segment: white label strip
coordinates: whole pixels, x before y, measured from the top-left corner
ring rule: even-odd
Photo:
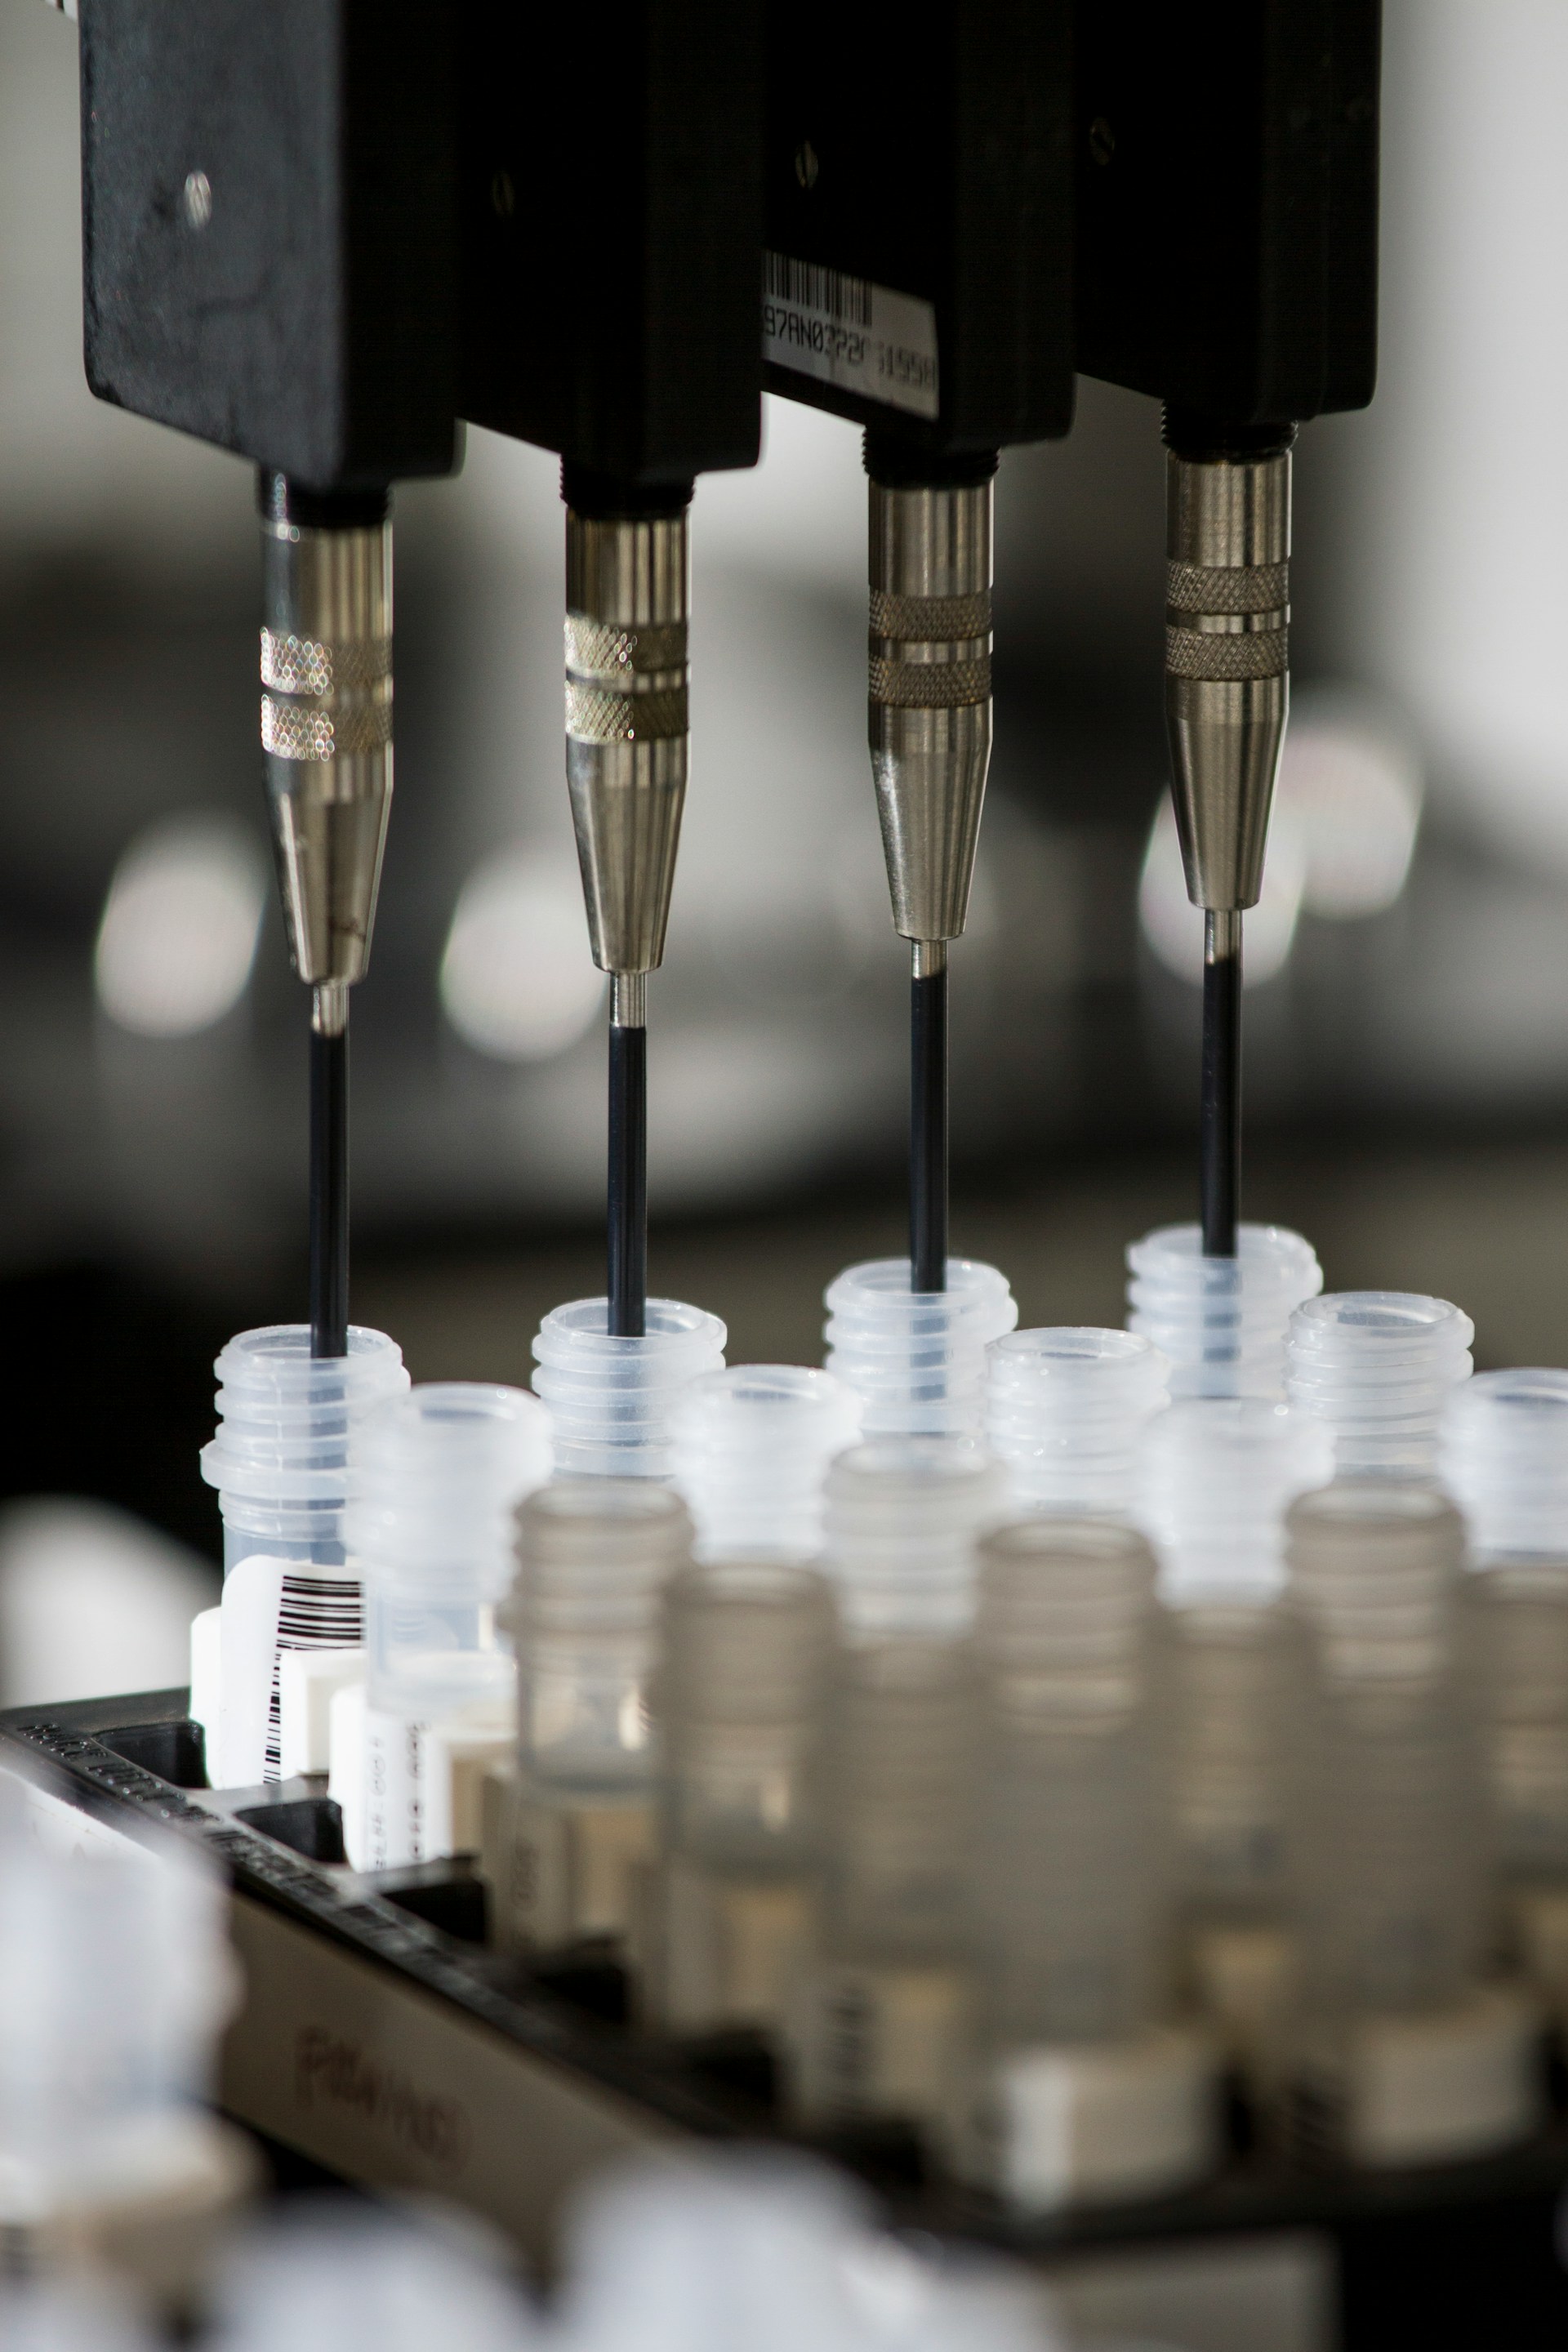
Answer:
[[[763,270],[763,358],[782,367],[902,411],[934,420],[940,412],[935,309],[930,302],[822,267],[767,252]]]

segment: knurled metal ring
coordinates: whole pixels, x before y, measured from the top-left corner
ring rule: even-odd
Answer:
[[[260,637],[260,674],[263,686],[285,694],[325,696],[338,689],[375,687],[390,677],[392,664],[391,638],[321,642],[292,634],[279,634],[263,627]]]
[[[1279,610],[1289,606],[1289,562],[1256,567],[1205,567],[1173,562],[1168,563],[1167,604],[1176,612],[1204,614],[1243,614]]]
[[[992,597],[989,590],[962,596],[909,596],[874,589],[869,592],[869,626],[871,635],[897,642],[939,643],[970,641],[989,637],[993,627]]]
[[[565,665],[569,672],[593,678],[614,680],[622,677],[685,669],[688,658],[688,625],[684,621],[631,627],[604,623],[579,613],[568,613],[564,624]]]
[[[888,659],[873,654],[868,664],[868,694],[871,704],[900,709],[936,709],[977,706],[991,698],[991,662],[988,655],[960,663],[912,663]]]
[[[1288,630],[1283,628],[1264,633],[1218,635],[1169,627],[1166,633],[1166,676],[1201,682],[1243,682],[1283,675],[1289,667]]]
[[[261,702],[261,741],[266,753],[290,761],[326,762],[337,758],[378,751],[389,746],[392,739],[392,710],[389,703],[374,702],[326,710],[318,704],[280,701],[264,694]]]
[[[683,738],[689,731],[688,690],[684,688],[634,696],[616,693],[568,677],[565,683],[565,732],[573,740],[590,742],[653,741]]]

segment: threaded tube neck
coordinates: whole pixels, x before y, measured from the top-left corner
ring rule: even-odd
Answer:
[[[1195,1223],[1160,1228],[1128,1247],[1128,1328],[1147,1338],[1169,1358],[1171,1395],[1259,1395],[1277,1398],[1282,1393],[1285,1332],[1293,1310],[1321,1290],[1322,1275],[1310,1244],[1287,1229],[1242,1223],[1234,1259],[1204,1256],[1201,1228]]]
[[[912,1634],[953,1635],[965,1632],[973,1616],[976,1544],[981,1533],[1002,1517],[1006,1508],[1005,1473],[994,1458],[964,1438],[875,1439],[839,1454],[827,1474],[825,1507],[825,1550],[851,1638],[870,1639]]]
[[[908,1257],[874,1261],[850,1267],[837,1276],[826,1292],[826,1368],[861,1398],[866,1436],[934,1435],[978,1437],[984,1421],[985,1348],[1016,1326],[1018,1312],[1005,1276],[994,1267],[960,1258],[949,1258],[945,1292],[912,1292]]]
[[[1287,1350],[1288,1389],[1291,1402],[1321,1421],[1333,1437],[1337,1475],[1347,1476],[1427,1477],[1436,1475],[1438,1427],[1454,1388],[1471,1375],[1473,1324],[1447,1301],[1398,1291],[1328,1294],[1301,1307],[1291,1319]]]
[[[1284,1585],[1284,1515],[1294,1497],[1328,1482],[1332,1474],[1332,1447],[1324,1430],[1310,1417],[1261,1398],[1192,1398],[1180,1401],[1148,1426],[1138,1465],[1138,1520],[1153,1543],[1160,1561],[1160,1591],[1169,1603],[1219,1597],[1261,1602],[1276,1596]]]
[[[684,1391],[672,1420],[675,1480],[691,1509],[700,1553],[712,1558],[740,1552],[813,1557],[821,1549],[824,1484],[830,1461],[858,1436],[862,1407],[855,1393],[828,1372],[797,1366],[765,1365],[734,1368],[705,1375]]]
[[[566,1475],[668,1478],[675,1465],[671,1423],[675,1404],[690,1381],[722,1368],[727,1333],[720,1319],[682,1302],[650,1297],[647,1303],[644,1336],[614,1336],[607,1329],[607,1301],[602,1297],[577,1301],[551,1310],[534,1339],[535,1390],[551,1412],[554,1427],[556,1467]]]
[[[1084,1327],[1060,1327],[1014,1332],[993,1341],[987,1351],[986,1436],[992,1450],[1005,1464],[1014,1499],[1025,1508],[1074,1516],[1125,1513],[1131,1507],[1136,1451],[1146,1424],[1168,1402],[1169,1365],[1161,1351],[1142,1334]]]

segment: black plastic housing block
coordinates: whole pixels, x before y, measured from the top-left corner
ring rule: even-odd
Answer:
[[[764,318],[767,387],[893,435],[918,457],[987,451],[1064,434],[1073,408],[1071,0],[921,0],[892,16],[868,0],[771,0],[768,7]]]
[[[1381,0],[1212,0],[1177,8],[1165,0],[1077,0],[1078,356],[1080,372],[1163,398],[1170,406],[1235,424],[1287,423],[1366,405],[1375,386]]]
[[[313,488],[362,488],[450,471],[455,459],[455,84],[449,0],[80,0],[85,354],[89,384],[100,398],[220,446]]]
[[[575,468],[630,487],[688,486],[698,472],[752,465],[760,446],[761,0],[609,0],[585,17],[574,8],[521,8],[514,0],[478,0],[464,13],[460,197],[462,254],[461,412],[468,419],[557,452]]]

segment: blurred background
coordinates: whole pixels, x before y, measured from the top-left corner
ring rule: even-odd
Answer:
[[[218,1513],[195,1459],[213,1428],[211,1359],[230,1331],[304,1312],[305,1013],[273,903],[256,732],[257,525],[244,466],[93,403],[80,370],[75,33],[52,11],[17,0],[0,16],[0,1306],[12,1369],[0,1408],[0,1702],[14,1704],[183,1680],[184,1626],[216,1579]],[[1568,1344],[1568,575],[1558,552],[1568,475],[1558,391],[1568,358],[1568,16],[1555,0],[1388,0],[1386,8],[1383,382],[1372,411],[1309,426],[1298,447],[1292,650],[1297,688],[1260,914],[1249,920],[1247,1214],[1304,1230],[1335,1287],[1406,1286],[1453,1297],[1476,1318],[1478,1363],[1560,1362]],[[857,435],[839,421],[773,402],[759,469],[703,481],[695,505],[694,772],[650,1047],[652,1286],[724,1317],[733,1360],[820,1360],[821,1289],[843,1263],[902,1248],[907,955],[891,932],[864,742],[864,495]],[[602,1288],[603,993],[588,954],[561,771],[561,509],[552,458],[474,431],[460,478],[398,494],[398,782],[372,974],[355,998],[353,1317],[395,1335],[416,1377],[530,1378],[530,1339],[548,1306]],[[954,1246],[1003,1266],[1028,1322],[1120,1322],[1125,1242],[1194,1211],[1199,919],[1187,905],[1163,790],[1162,455],[1154,404],[1085,382],[1070,439],[1005,458],[998,490],[996,751],[969,936],[953,959]]]

